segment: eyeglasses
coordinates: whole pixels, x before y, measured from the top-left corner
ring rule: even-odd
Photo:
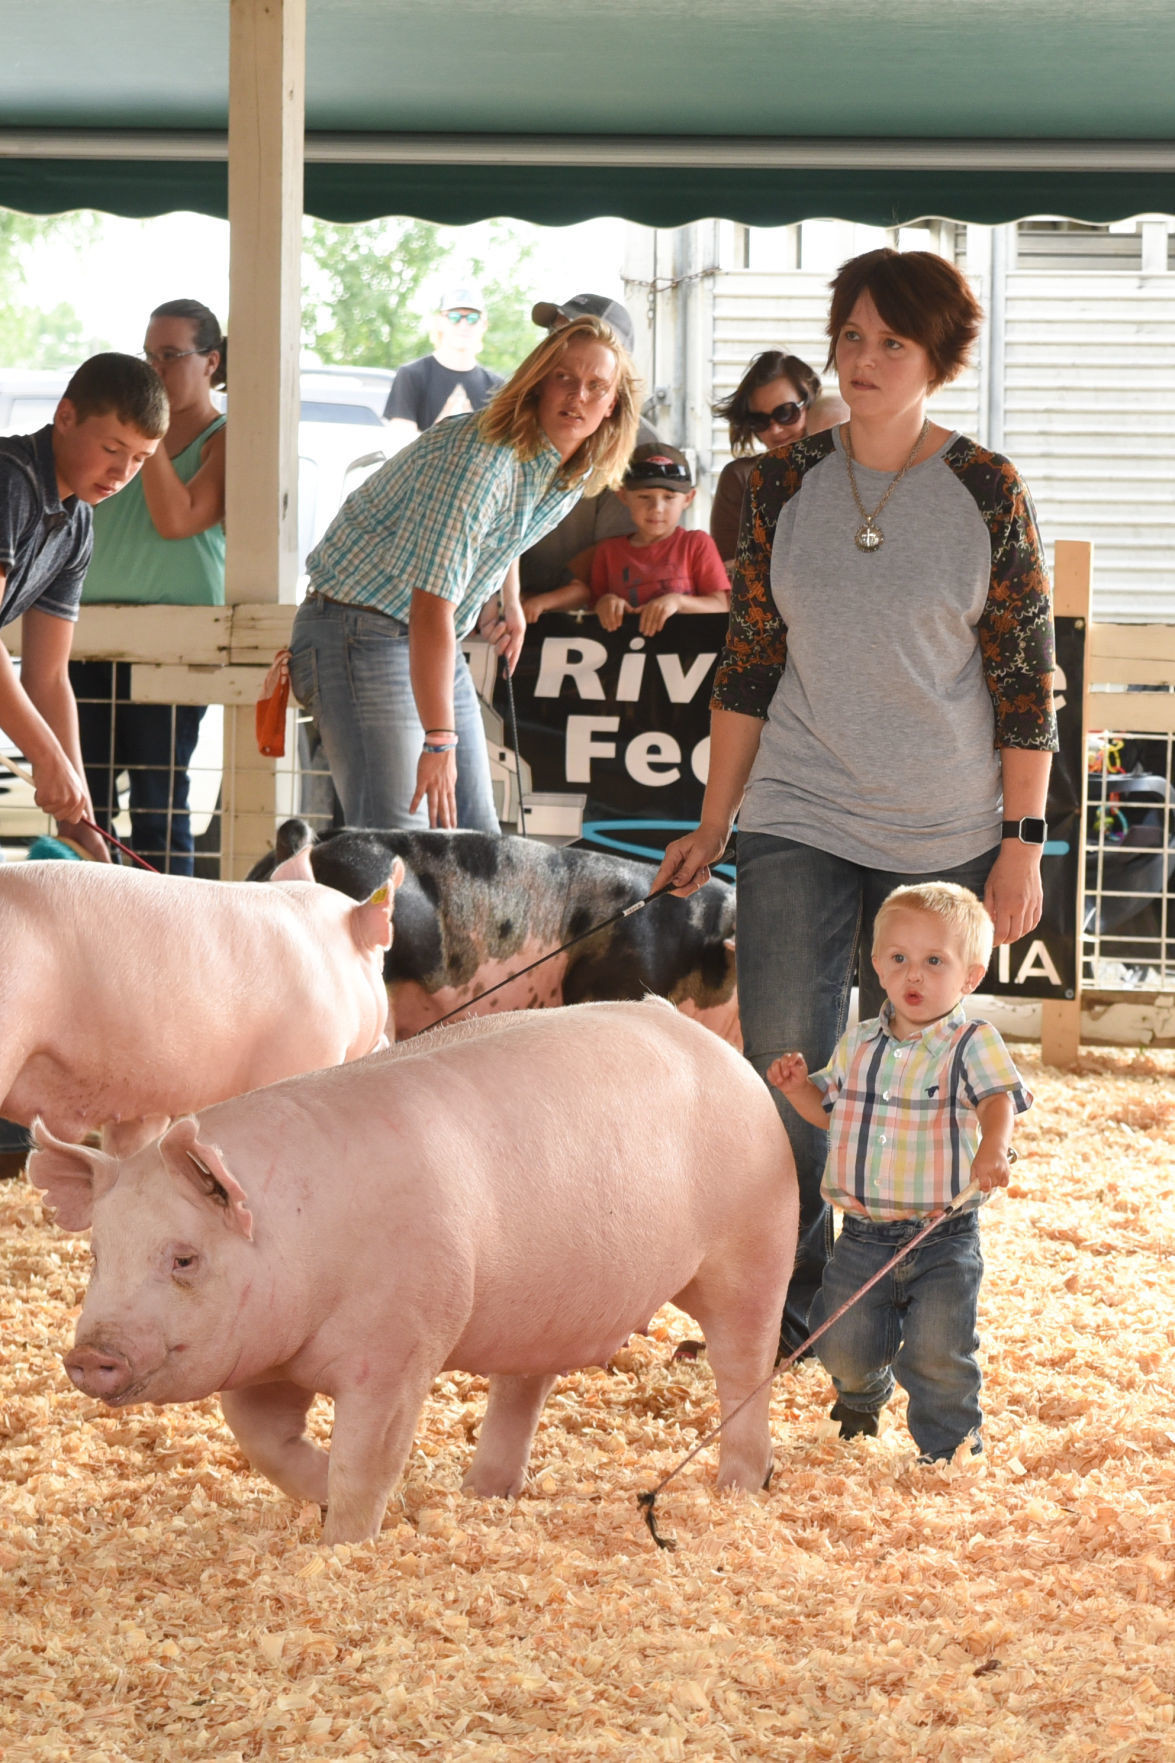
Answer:
[[[162,365],[169,365],[190,356],[207,354],[212,351],[199,349],[179,350],[166,348],[157,353],[144,349],[142,353],[142,359],[152,366],[157,368]]]
[[[746,425],[755,433],[762,433],[772,426],[789,427],[797,422],[807,407],[807,399],[799,402],[791,401],[782,403],[768,412],[749,410],[746,415]]]
[[[645,484],[655,484],[660,482],[679,483],[688,488],[692,487],[689,466],[667,459],[648,459],[630,466],[625,475],[624,482],[626,487],[635,487]]]
[[[467,324],[472,327],[480,323],[483,315],[479,312],[470,310],[447,310],[443,315],[448,322],[454,325]]]

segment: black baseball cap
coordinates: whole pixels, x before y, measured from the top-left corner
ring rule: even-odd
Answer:
[[[534,305],[531,316],[534,323],[548,330],[556,323],[560,315],[570,322],[582,316],[592,316],[600,319],[611,328],[626,351],[631,354],[634,347],[634,335],[631,317],[622,303],[605,296],[586,293],[577,295],[562,303],[540,302]]]

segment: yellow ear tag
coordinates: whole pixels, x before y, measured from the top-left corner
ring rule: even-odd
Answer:
[[[382,905],[388,903],[392,899],[392,895],[389,885],[385,883],[371,895],[368,904]]]

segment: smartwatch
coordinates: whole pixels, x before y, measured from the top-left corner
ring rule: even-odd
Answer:
[[[1002,822],[1001,835],[1002,840],[1015,839],[1022,843],[1033,846],[1042,846],[1046,843],[1047,829],[1045,819],[1036,817],[1025,817],[1018,820],[1006,820]]]

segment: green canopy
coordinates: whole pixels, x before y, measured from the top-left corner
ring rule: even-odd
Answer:
[[[662,226],[714,215],[765,225],[824,215],[890,225],[933,213],[992,224],[1040,212],[1102,222],[1145,211],[1175,212],[1175,4],[1170,0],[778,0],[596,0],[582,8],[552,0],[308,0],[305,208],[325,218],[354,221],[394,212],[455,224],[495,214],[563,224],[603,212]],[[0,204],[37,213],[84,206],[136,216],[183,208],[225,214],[229,0],[56,0],[38,7],[7,0],[0,65]]]

